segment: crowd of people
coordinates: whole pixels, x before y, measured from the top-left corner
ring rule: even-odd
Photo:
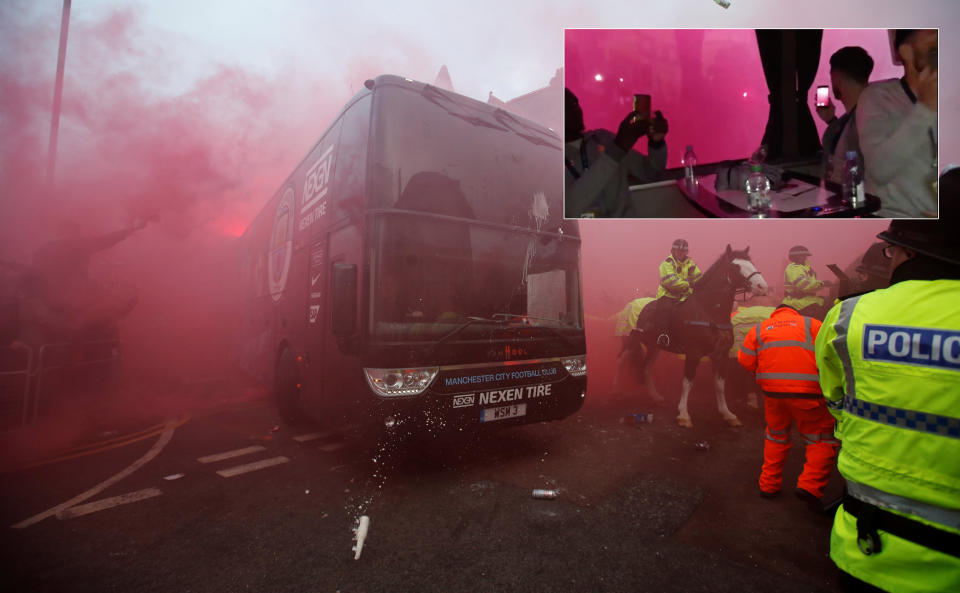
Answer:
[[[903,78],[870,82],[874,60],[862,47],[843,47],[830,57],[830,76],[833,95],[844,106],[844,114],[837,118],[833,101],[817,108],[817,114],[827,125],[823,138],[826,178],[839,183],[845,155],[850,151],[857,151],[864,169],[867,192],[878,196],[882,200],[878,216],[894,218],[937,217],[937,125],[938,95],[937,30],[898,29],[893,32],[893,52],[904,71]]]
[[[866,192],[881,198],[877,216],[888,218],[935,218],[937,214],[938,136],[937,125],[938,95],[937,30],[898,29],[891,32],[893,55],[903,67],[902,78],[870,82],[875,60],[863,48],[853,46],[840,48],[830,57],[830,79],[834,98],[843,105],[844,111],[839,117],[832,99],[816,109],[818,115],[827,125],[822,138],[825,179],[840,183],[847,153],[856,152],[864,174]],[[629,185],[663,179],[667,157],[667,121],[658,110],[655,115],[634,111],[626,115],[615,133],[605,129],[585,130],[582,108],[575,94],[566,88],[565,115],[566,217],[623,217],[630,206]],[[634,144],[645,135],[649,138],[647,154],[634,150]]]
[[[781,494],[794,424],[804,445],[805,461],[792,492],[818,513],[834,510],[822,500],[831,472],[838,470],[845,482],[844,497],[836,509],[830,541],[831,557],[840,570],[845,591],[960,591],[960,304],[960,237],[951,226],[960,200],[960,169],[952,169],[939,178],[943,199],[939,220],[894,220],[853,269],[854,278],[841,280],[841,294],[831,305],[819,293],[832,284],[819,280],[808,262],[811,252],[803,244],[791,247],[783,281],[784,295],[775,307],[750,307],[764,312],[737,337],[736,358],[763,394],[765,428],[758,495],[773,499]],[[687,240],[677,239],[661,266],[658,298],[642,305],[647,308],[659,306],[658,316],[666,316],[695,291],[701,272],[690,256]],[[655,327],[636,327],[640,331],[668,332],[668,318]]]
[[[960,290],[960,241],[950,227],[960,190],[960,169],[940,179],[947,199],[938,221],[896,220],[878,237],[885,242],[880,249],[889,262],[889,285],[848,297],[831,307],[821,322],[784,300],[769,317],[747,333],[738,353],[739,364],[754,374],[764,394],[766,425],[762,471],[758,483],[761,497],[774,497],[780,493],[793,422],[805,445],[805,462],[794,493],[817,509],[831,470],[835,464],[845,481],[845,493],[834,520],[830,543],[831,557],[842,572],[841,582],[849,591],[960,591],[960,370],[960,310],[955,299]]]

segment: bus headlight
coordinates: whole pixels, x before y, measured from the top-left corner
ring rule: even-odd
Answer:
[[[365,368],[364,372],[369,386],[377,395],[386,397],[397,396],[419,395],[427,389],[438,373],[438,367],[426,367],[424,368],[394,369],[383,369]]]
[[[577,377],[586,375],[587,371],[586,360],[586,355],[562,359],[563,364],[570,376]]]

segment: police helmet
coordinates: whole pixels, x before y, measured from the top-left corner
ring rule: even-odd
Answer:
[[[808,248],[802,245],[795,245],[790,249],[789,253],[789,257],[792,258],[800,256],[810,256],[812,255]]]
[[[879,233],[877,237],[891,244],[903,247],[922,255],[955,265],[960,265],[960,235],[957,231],[957,225],[960,212],[960,168],[952,168],[942,174],[939,181],[940,199],[939,220],[894,220],[885,231]]]
[[[688,242],[684,239],[678,239],[673,242],[671,249],[674,250],[689,250]]]
[[[890,261],[883,254],[886,244],[882,242],[878,242],[871,245],[865,253],[859,264],[856,268],[857,272],[877,277],[888,278],[890,271]]]

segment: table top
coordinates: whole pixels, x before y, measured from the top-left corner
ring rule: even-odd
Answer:
[[[785,167],[782,179],[787,183],[780,191],[771,191],[771,211],[765,218],[802,218],[857,217],[869,216],[880,208],[880,198],[867,193],[863,206],[853,207],[841,198],[842,190],[839,184]],[[716,173],[699,177],[697,185],[690,187],[683,178],[674,181],[677,188],[687,201],[708,217],[731,218],[751,218],[751,213],[747,210],[745,192],[737,190],[715,190]]]

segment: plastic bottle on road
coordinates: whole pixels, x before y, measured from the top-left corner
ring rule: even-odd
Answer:
[[[541,499],[552,500],[557,498],[558,494],[556,490],[550,489],[534,489],[532,492],[532,497],[536,499]]]
[[[764,217],[769,214],[770,206],[770,200],[769,193],[771,186],[769,179],[762,172],[762,167],[758,162],[750,166],[751,172],[745,183],[745,189],[747,196],[747,201],[748,209],[754,217]]]
[[[653,423],[653,413],[637,413],[635,414],[628,414],[621,419],[621,423],[624,424],[637,426],[644,423]]]
[[[694,169],[697,163],[697,158],[692,145],[688,145],[682,159],[682,163],[684,170],[685,180],[688,188],[696,187],[697,181]]]
[[[842,176],[842,186],[843,198],[850,206],[855,208],[860,207],[864,204],[865,200],[863,173],[862,165],[857,151],[848,151],[845,156],[845,159]]]

